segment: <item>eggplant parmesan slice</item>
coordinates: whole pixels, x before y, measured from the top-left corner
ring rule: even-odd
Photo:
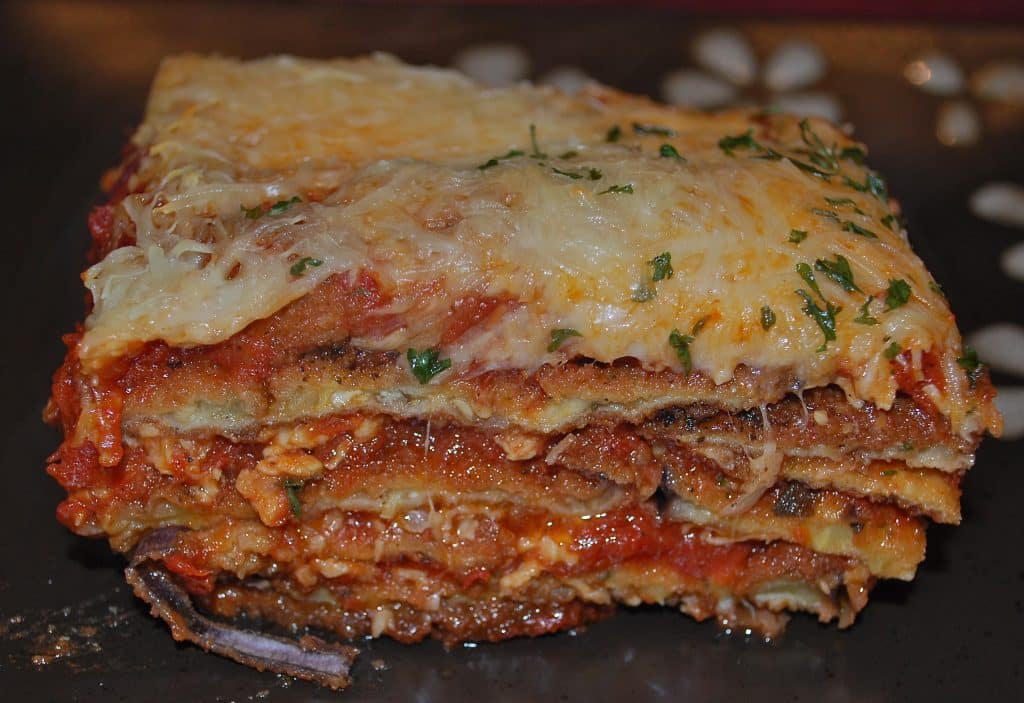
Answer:
[[[709,114],[670,108],[595,85],[573,98],[544,88],[483,89],[451,71],[406,66],[386,56],[324,62],[281,57],[249,62],[183,55],[163,62],[146,113],[121,166],[106,178],[110,198],[88,220],[94,245],[84,274],[91,307],[55,377],[46,417],[65,434],[47,469],[68,492],[57,517],[77,534],[104,538],[131,558],[126,578],[178,637],[246,664],[343,687],[356,650],[306,636],[295,642],[233,627],[231,620],[249,614],[297,631],[316,627],[346,639],[370,635],[455,642],[541,635],[606,616],[618,605],[663,604],[700,618],[777,633],[791,610],[849,626],[878,578],[911,579],[924,554],[927,521],[959,523],[959,486],[983,434],[1002,427],[987,374],[964,349],[945,298],[911,248],[883,179],[865,165],[866,149],[830,123],[746,110]]]

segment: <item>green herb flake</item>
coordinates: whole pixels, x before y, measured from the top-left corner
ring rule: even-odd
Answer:
[[[668,342],[676,353],[677,357],[682,364],[686,375],[692,372],[692,359],[689,348],[690,343],[694,340],[694,336],[681,334],[677,328],[670,333]]]
[[[767,305],[763,305],[760,311],[761,323],[763,330],[768,331],[776,322],[776,316],[773,310]]]
[[[827,260],[819,259],[815,262],[815,269],[822,273],[831,280],[839,285],[848,292],[862,292],[860,288],[855,284],[850,266],[848,260],[841,255],[837,255],[835,263]]]
[[[900,216],[890,213],[881,218],[881,223],[891,231],[898,233],[904,229],[904,222]]]
[[[670,345],[676,353],[677,357],[684,367],[685,375],[689,375],[692,371],[693,366],[689,346],[703,328],[709,318],[705,317],[697,321],[694,325],[689,335],[682,334],[678,329],[674,329],[670,334],[668,340]]]
[[[634,192],[632,184],[626,184],[624,185],[613,185],[607,189],[598,193],[599,194],[620,193],[633,194]]]
[[[984,365],[979,358],[977,351],[968,346],[964,346],[963,351],[963,356],[956,359],[957,364],[966,371],[971,388],[974,388],[983,371]]]
[[[672,129],[656,125],[633,123],[632,127],[635,133],[642,136],[654,135],[668,137],[675,136],[675,132]]]
[[[851,161],[858,165],[863,165],[866,158],[866,154],[863,148],[857,146],[845,147],[839,152],[839,159]]]
[[[886,312],[900,307],[907,303],[911,296],[911,288],[904,279],[890,279],[885,301],[886,305]]]
[[[811,296],[804,289],[800,289],[795,292],[804,300],[805,305],[801,310],[816,322],[823,334],[825,342],[816,350],[821,353],[826,350],[828,341],[836,341],[836,315],[841,311],[841,307],[836,307],[826,301],[824,309],[818,307]]]
[[[796,270],[801,277],[811,288],[816,294],[824,300],[824,297],[817,283],[813,272],[810,266],[807,263],[801,262],[796,265]]]
[[[867,325],[875,325],[879,324],[878,320],[870,315],[869,308],[874,299],[873,296],[868,298],[859,309],[860,315],[853,320],[855,323]]]
[[[671,254],[666,251],[656,256],[651,260],[647,262],[653,269],[652,276],[652,280],[656,282],[672,278],[674,272],[671,262]]]
[[[609,143],[614,143],[619,141],[622,135],[622,129],[617,125],[613,125],[607,132],[605,137],[605,141]]]
[[[741,148],[753,150],[757,150],[761,147],[753,137],[753,129],[748,129],[743,135],[725,136],[718,141],[719,148],[728,156],[734,156],[733,150]]]
[[[882,472],[882,475],[886,477],[890,477],[894,476],[898,473],[897,470],[886,470]]]
[[[583,173],[564,170],[552,167],[552,171],[557,174],[563,176],[576,180],[584,178],[594,181],[601,179],[603,175],[599,169],[593,168],[587,168]]]
[[[892,342],[884,351],[884,355],[887,359],[892,360],[896,358],[901,352],[902,348],[900,344],[896,342]]]
[[[789,236],[789,242],[796,244],[798,244],[806,239],[809,233],[805,230],[791,229]]]
[[[568,171],[564,171],[557,168],[552,168],[552,171],[557,174],[568,177],[572,179],[580,179],[584,176],[581,174]]]
[[[569,337],[582,337],[581,333],[574,329],[570,328],[560,328],[551,331],[551,340],[547,348],[547,352],[555,352]]]
[[[883,178],[874,172],[869,171],[866,176],[864,182],[860,183],[847,176],[843,176],[843,182],[848,186],[860,192],[869,192],[884,203],[888,201],[887,185]]]
[[[820,208],[811,208],[810,212],[813,214],[830,219],[834,221],[839,222],[839,218],[838,214],[831,210],[827,210]]]
[[[684,163],[686,159],[680,155],[676,148],[670,144],[665,143],[660,146],[659,151],[660,158],[672,158]]]
[[[295,277],[300,277],[304,275],[308,267],[317,267],[323,264],[323,261],[319,259],[311,257],[303,257],[290,267],[290,274]]]
[[[914,446],[913,442],[909,441],[905,441],[900,445],[899,450],[903,452],[909,452],[914,451]]]
[[[547,158],[547,154],[540,151],[536,135],[536,126],[530,123],[529,127],[530,137],[533,151],[528,155],[532,158],[539,158],[537,159]]]
[[[835,198],[825,197],[826,202],[833,207],[842,208],[849,208],[858,214],[865,214],[857,205],[853,199],[849,198]]]
[[[506,154],[492,158],[477,167],[480,170],[485,170],[498,165],[502,161],[513,158],[523,156],[524,152],[517,149],[511,149]]]
[[[304,481],[293,479],[285,479],[281,481],[281,485],[285,492],[289,503],[292,514],[296,518],[300,518],[302,514],[302,505],[299,497],[299,493],[304,485]]]
[[[301,202],[300,196],[293,196],[291,199],[278,201],[265,211],[259,206],[248,208],[240,206],[241,211],[244,213],[246,218],[251,219],[258,219],[265,215],[270,215],[275,216],[283,213],[296,203]]]
[[[829,171],[825,171],[819,168],[801,161],[791,156],[785,157],[795,166],[802,171],[818,177],[828,182],[831,182],[831,176],[835,174]],[[780,159],[783,157],[770,149],[763,158],[768,158],[774,160]]]
[[[806,153],[818,172],[814,175],[832,175],[838,171],[839,165],[834,146],[828,147],[812,128],[809,119],[805,118],[799,124],[801,132],[801,138],[810,149]]]
[[[843,230],[855,233],[855,234],[869,238],[877,239],[877,234],[851,221],[848,220],[843,222],[842,227]]]
[[[268,214],[274,216],[282,214],[294,204],[301,202],[301,198],[298,196],[293,196],[292,198],[286,201],[282,200],[277,202],[268,210]]]
[[[426,384],[435,376],[450,368],[452,363],[450,359],[439,359],[439,351],[435,349],[428,349],[418,352],[410,347],[407,352],[407,358],[413,374],[421,384]]]

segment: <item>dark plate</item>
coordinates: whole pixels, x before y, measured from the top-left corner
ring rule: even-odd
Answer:
[[[941,100],[910,87],[899,73],[905,62],[924,49],[941,48],[957,58],[968,72],[994,59],[1024,59],[1024,33],[1016,27],[696,20],[672,12],[590,8],[536,9],[291,6],[244,3],[218,5],[79,3],[4,4],[2,11],[4,179],[0,208],[8,263],[3,380],[3,488],[0,492],[0,698],[7,700],[249,701],[332,700],[340,696],[307,684],[252,671],[172,641],[165,626],[150,618],[122,584],[121,563],[103,544],[73,537],[52,519],[61,491],[43,472],[45,456],[57,445],[57,434],[39,421],[50,374],[63,354],[58,335],[72,328],[81,310],[80,270],[86,241],[85,214],[98,196],[96,183],[141,115],[149,79],[161,55],[190,50],[251,57],[280,51],[315,56],[352,55],[382,48],[412,62],[447,63],[459,47],[485,40],[513,40],[531,53],[535,76],[558,64],[572,64],[616,87],[655,94],[666,70],[688,63],[690,41],[711,26],[734,25],[751,41],[762,60],[781,40],[798,35],[819,43],[829,58],[829,73],[814,88],[837,96],[906,210],[915,247],[947,290],[965,332],[995,321],[1021,321],[1022,285],[999,272],[998,255],[1022,233],[977,219],[967,209],[967,194],[988,180],[1024,181],[1024,110],[961,96],[981,112],[985,134],[976,146],[950,149],[936,142],[933,125]],[[987,441],[965,486],[964,526],[931,528],[928,557],[913,584],[882,583],[857,625],[845,633],[798,616],[782,640],[769,646],[660,609],[624,612],[583,632],[445,652],[436,642],[410,647],[387,641],[367,643],[345,700],[600,700],[625,699],[875,701],[908,699],[965,700],[980,695],[995,701],[1020,700],[1024,685],[1024,564],[1024,476],[1020,443]]]

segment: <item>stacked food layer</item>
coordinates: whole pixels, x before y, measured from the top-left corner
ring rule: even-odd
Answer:
[[[66,434],[48,469],[69,492],[58,517],[78,534],[106,537],[125,553],[161,534],[160,547],[137,550],[209,612],[400,639],[493,640],[570,628],[624,604],[659,603],[730,625],[777,632],[788,609],[850,624],[876,578],[910,579],[924,555],[926,521],[959,522],[959,482],[983,433],[1001,427],[985,370],[962,344],[944,296],[913,252],[883,179],[865,165],[865,149],[829,123],[749,110],[710,115],[666,108],[595,85],[574,98],[531,86],[489,91],[445,70],[412,68],[379,56],[349,61],[169,59],[156,78],[145,120],[107,184],[111,200],[91,214],[90,314],[69,343],[47,414]]]

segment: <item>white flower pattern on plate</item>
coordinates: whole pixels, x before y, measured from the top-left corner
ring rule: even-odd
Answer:
[[[662,97],[669,103],[700,108],[714,108],[758,102],[755,94],[759,89],[770,96],[766,103],[783,111],[805,116],[819,116],[839,123],[844,112],[839,101],[832,93],[805,90],[821,79],[827,71],[827,62],[823,53],[816,45],[801,39],[789,40],[778,46],[768,57],[760,72],[754,50],[742,34],[730,29],[714,29],[699,35],[693,42],[694,61],[703,69],[681,68],[666,75],[661,84]],[[756,81],[759,75],[762,81],[760,87]]]

